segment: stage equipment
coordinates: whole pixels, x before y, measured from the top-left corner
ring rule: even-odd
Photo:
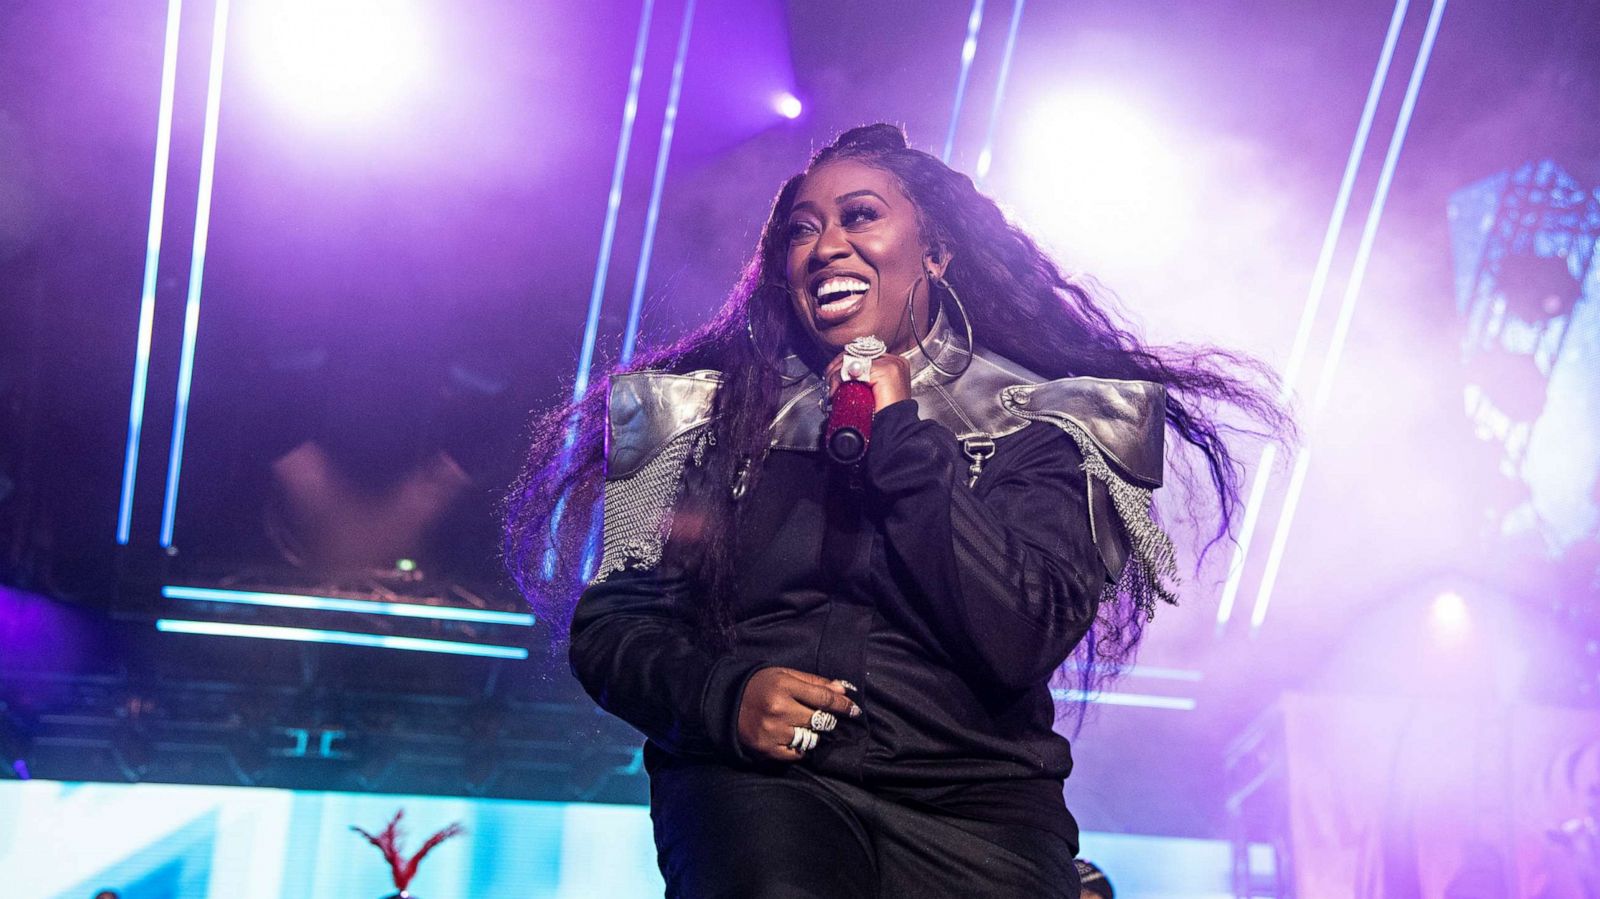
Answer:
[[[1600,543],[1594,522],[1600,519],[1600,392],[1600,289],[1595,262],[1600,239],[1600,199],[1552,160],[1541,160],[1485,179],[1454,193],[1449,210],[1456,267],[1456,307],[1466,326],[1462,347],[1464,409],[1480,439],[1491,448],[1494,458],[1484,460],[1505,483],[1489,509],[1493,539],[1521,540],[1536,554],[1558,559],[1572,556],[1575,547]]]

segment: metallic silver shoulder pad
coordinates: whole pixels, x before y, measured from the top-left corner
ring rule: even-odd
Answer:
[[[1017,415],[1045,412],[1063,416],[1081,428],[1125,477],[1142,487],[1154,490],[1163,484],[1166,392],[1163,386],[1154,382],[1078,377],[1033,384],[1008,387],[1002,391],[1001,400],[1007,409]]]
[[[962,373],[953,379],[928,366],[921,369],[913,380],[912,387],[920,419],[939,422],[962,440],[974,437],[996,439],[1020,431],[1031,422],[1007,409],[1003,402],[1004,392],[1012,387],[1037,385],[1046,379],[1008,359],[980,347]],[[961,362],[941,359],[941,363],[957,365]]]
[[[609,395],[606,443],[606,474],[603,499],[603,554],[593,579],[600,582],[616,572],[629,569],[648,570],[661,563],[686,465],[699,464],[711,437],[712,402],[719,382],[715,372],[697,372],[687,375],[641,372],[613,376]]]
[[[920,419],[940,422],[960,439],[971,437],[998,438],[1021,430],[1030,422],[1008,411],[1002,404],[1002,391],[1009,386],[1038,384],[1045,379],[1000,356],[980,348],[961,376],[951,379],[930,366],[923,366],[912,378],[912,397],[917,404]],[[820,451],[827,415],[822,381],[813,374],[786,389],[772,427],[772,446],[779,450]],[[940,347],[938,358],[942,365],[959,366],[965,349]]]
[[[712,416],[713,401],[721,379],[720,373],[710,371],[697,371],[684,375],[655,372],[636,372],[612,375],[608,403],[605,454],[607,479],[629,477],[654,458],[673,439],[709,422]]]
[[[1165,388],[1156,383],[1083,377],[1009,387],[1002,392],[1002,405],[1021,418],[1050,422],[1060,428],[1079,446],[1088,480],[1091,530],[1108,576],[1108,592],[1129,594],[1147,615],[1153,615],[1156,601],[1175,602],[1177,574],[1172,543],[1152,515],[1152,493],[1162,485],[1165,421]]]

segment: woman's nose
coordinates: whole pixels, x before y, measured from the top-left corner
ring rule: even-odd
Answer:
[[[852,253],[853,249],[841,228],[837,226],[829,226],[824,228],[813,246],[813,255],[818,262],[825,264],[834,260],[848,256]]]

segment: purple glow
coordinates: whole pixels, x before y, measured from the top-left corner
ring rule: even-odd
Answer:
[[[21,759],[15,759],[11,765],[12,769],[17,776],[19,780],[29,780],[31,777],[25,760]]]
[[[1471,620],[1466,601],[1458,592],[1446,591],[1439,594],[1432,602],[1429,616],[1431,629],[1436,639],[1445,643],[1456,643],[1465,637],[1470,630]]]
[[[271,85],[273,93],[308,118],[344,124],[352,118],[370,118],[397,107],[432,75],[430,27],[416,3],[385,0],[287,0],[262,6],[242,31],[251,38],[250,52],[257,76]]]
[[[787,119],[792,120],[796,119],[803,113],[803,105],[800,99],[791,93],[785,92],[778,95],[774,101],[774,108],[781,115]]]
[[[1155,106],[1118,89],[1086,87],[1044,99],[1027,112],[1012,144],[1016,158],[1007,180],[1030,187],[1016,198],[1026,218],[1058,245],[1074,247],[1074,252],[1101,261],[1122,260],[1129,266],[1146,242],[1151,214],[1158,209],[1164,218],[1194,219],[1192,182],[1203,174],[1179,150],[1193,143],[1174,129]],[[980,159],[979,170],[987,169],[989,159]]]

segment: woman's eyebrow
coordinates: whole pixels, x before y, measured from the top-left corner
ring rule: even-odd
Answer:
[[[836,204],[841,204],[853,198],[864,196],[870,196],[877,199],[886,205],[890,204],[880,195],[874,191],[869,189],[862,189],[840,195],[835,198]]]

